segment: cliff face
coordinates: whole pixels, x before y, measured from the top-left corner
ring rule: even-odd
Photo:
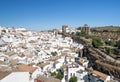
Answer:
[[[108,61],[110,60],[106,57],[108,56],[104,56],[99,53],[99,52],[92,48],[86,48],[86,52],[84,52],[85,54],[83,55],[87,57],[87,58],[90,62],[89,63],[89,67],[93,67],[93,69],[100,71],[109,75],[113,76],[117,78],[120,78],[120,63],[116,63],[115,61],[117,60],[113,61]]]
[[[92,67],[94,69],[102,72],[115,77],[118,78],[120,78],[120,61],[119,60],[115,60],[115,59],[103,53],[97,49],[91,47],[85,46],[87,47],[84,47],[83,51],[83,55],[85,58],[86,56],[89,61],[89,63],[88,67]],[[86,44],[86,42],[82,39],[80,38],[82,37],[75,36],[65,35],[63,36],[68,36],[72,37],[73,41],[78,42],[76,43]]]

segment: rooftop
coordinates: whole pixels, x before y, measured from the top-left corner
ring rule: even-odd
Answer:
[[[99,76],[101,78],[99,79],[105,80],[106,79],[108,75],[98,71],[94,70],[93,69],[92,74],[95,76]]]
[[[62,82],[60,80],[52,77],[46,78],[48,77],[43,76],[39,76],[37,79],[41,80],[43,82]]]
[[[29,72],[33,73],[37,68],[38,67],[34,67],[27,65],[21,64],[23,65],[18,65],[16,69],[16,71]]]

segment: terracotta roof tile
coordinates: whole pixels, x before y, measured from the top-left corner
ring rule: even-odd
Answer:
[[[92,71],[93,75],[100,76],[101,79],[104,80],[106,79],[108,75],[98,71],[94,70]]]
[[[34,73],[33,72],[37,69],[37,67],[33,67],[28,65],[21,64],[23,65],[18,65],[17,67],[17,71],[21,71]]]
[[[35,55],[31,54],[26,55],[27,57],[31,58]]]

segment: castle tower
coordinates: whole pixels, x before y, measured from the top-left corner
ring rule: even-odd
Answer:
[[[86,24],[85,23],[81,29],[83,31],[87,34],[90,35],[91,34],[90,27]]]

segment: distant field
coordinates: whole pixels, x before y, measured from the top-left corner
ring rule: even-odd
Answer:
[[[118,26],[106,26],[104,27],[96,27],[90,29],[93,31],[120,31],[120,27]]]

